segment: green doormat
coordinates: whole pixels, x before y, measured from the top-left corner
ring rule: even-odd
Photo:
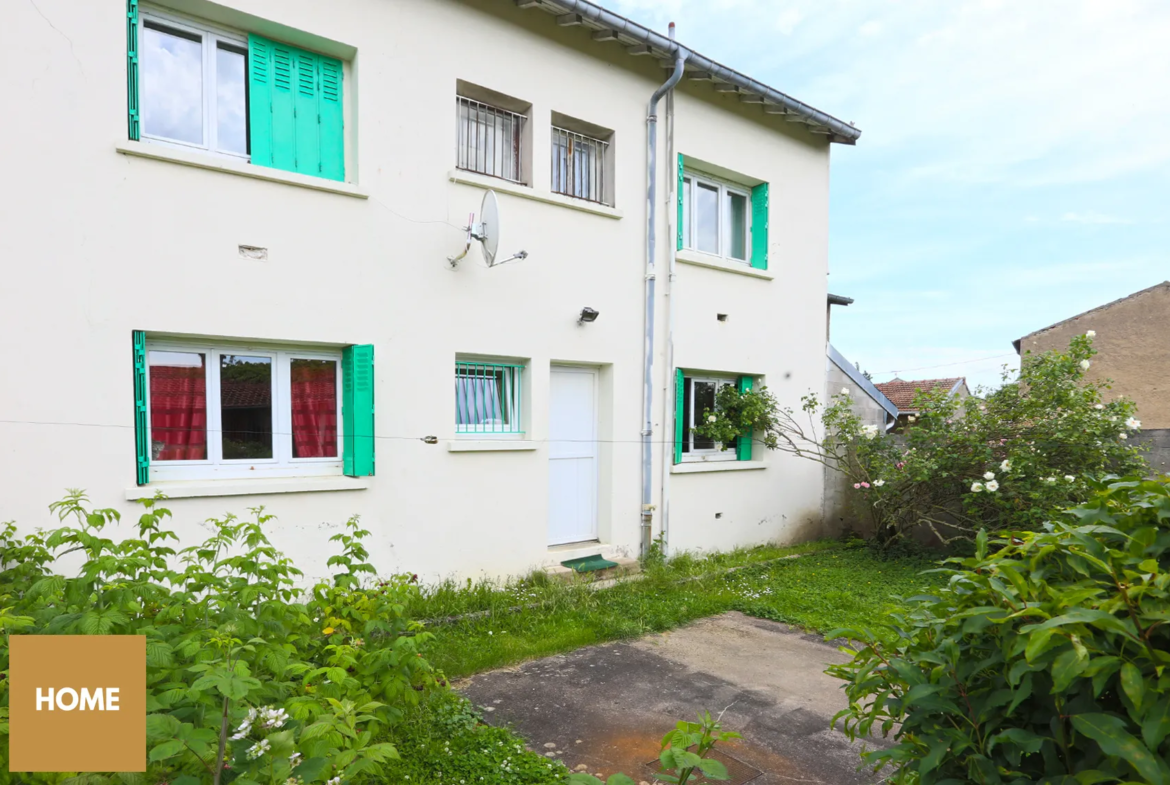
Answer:
[[[561,562],[562,566],[568,567],[579,573],[583,573],[617,567],[617,563],[603,558],[600,554],[596,555],[578,558]]]

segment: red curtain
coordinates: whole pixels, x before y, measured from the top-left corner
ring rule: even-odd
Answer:
[[[202,361],[198,367],[153,365],[149,367],[152,452],[152,461],[207,460],[206,420],[206,370]]]
[[[293,359],[291,364],[293,458],[337,457],[337,403],[336,362],[325,360],[301,360]]]

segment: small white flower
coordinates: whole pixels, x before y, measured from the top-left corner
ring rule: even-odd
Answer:
[[[1067,482],[1074,482],[1076,478],[1072,475],[1065,475],[1064,478]]]
[[[978,493],[984,491],[984,486],[982,483],[976,482],[971,485],[971,492]]]
[[[1096,336],[1096,332],[1093,330],[1088,330],[1085,335],[1089,338],[1093,338]]]
[[[1094,408],[1098,410],[1102,410],[1105,408],[1103,404],[1099,403],[1094,406]]]
[[[848,388],[844,387],[841,390],[841,395],[845,395],[846,396],[850,395],[850,392]]]
[[[1139,430],[1141,427],[1141,422],[1135,418],[1131,417],[1126,420],[1126,427],[1132,430]]]
[[[914,421],[915,423],[917,418],[912,415],[908,417],[908,422],[913,423]]]
[[[996,492],[999,487],[998,481],[992,480],[986,483],[986,490],[990,492]]]
[[[707,417],[709,423],[715,423],[717,420],[717,416],[713,414],[712,414]]]
[[[1090,362],[1087,360],[1082,360],[1079,365],[1081,369],[1087,371],[1090,367]]]
[[[1119,433],[1119,438],[1123,440],[1128,439],[1128,435],[1124,432],[1120,432],[1122,433]]]
[[[995,478],[995,474],[993,472],[989,471],[983,475],[984,480],[989,480],[989,481],[994,479]]]
[[[295,768],[300,763],[301,753],[299,752],[294,752],[289,756],[289,760],[290,766]]]
[[[1057,481],[1055,477],[1047,477],[1044,481],[1048,484],[1053,484]]]
[[[342,780],[340,776],[338,776],[327,780],[326,785],[341,785]]]
[[[1011,464],[1010,460],[1004,460],[1000,465],[1001,471],[1007,472],[1011,469]]]
[[[873,486],[876,487],[881,487],[885,484],[885,480],[880,479],[873,481]]]
[[[867,425],[862,427],[862,434],[866,439],[871,440],[875,438],[878,434],[878,425]]]
[[[254,759],[258,758],[270,749],[271,745],[268,739],[264,739],[252,746],[247,752],[248,759]]]

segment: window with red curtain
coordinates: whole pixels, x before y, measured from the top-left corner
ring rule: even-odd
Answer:
[[[206,428],[207,415],[205,354],[197,353],[162,351],[149,351],[149,382],[151,437],[151,454],[154,461],[204,460],[208,458]]]
[[[293,453],[293,458],[312,458],[337,457],[337,362],[329,360],[291,359],[290,363],[291,377],[291,405]]]

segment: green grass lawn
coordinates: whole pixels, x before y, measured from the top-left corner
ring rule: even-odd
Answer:
[[[880,633],[885,627],[894,596],[910,596],[938,583],[938,578],[919,574],[938,564],[924,557],[885,557],[870,548],[823,542],[787,548],[767,547],[721,554],[702,559],[685,556],[646,569],[644,578],[595,591],[581,585],[564,585],[533,578],[502,586],[488,583],[460,585],[450,583],[428,589],[411,613],[415,618],[439,620],[427,626],[437,637],[428,656],[446,675],[454,678],[584,646],[668,630],[706,616],[734,610],[824,633],[836,627],[869,627]],[[778,560],[799,553],[801,558]]]
[[[821,541],[788,548],[768,546],[699,558],[683,555],[664,564],[648,564],[643,578],[600,590],[552,582],[538,575],[505,584],[451,582],[425,588],[409,609],[414,618],[431,620],[426,624],[436,637],[427,655],[447,676],[454,678],[588,645],[672,629],[703,617],[734,610],[824,633],[838,627],[864,627],[889,637],[888,611],[897,605],[895,596],[912,596],[939,584],[940,578],[920,574],[938,563],[924,556],[885,556],[868,547]],[[390,736],[403,758],[386,766],[386,781],[422,785],[533,785],[563,782],[568,774],[564,767],[524,748],[524,742],[506,729],[486,726],[467,701],[451,690],[440,690],[427,697]]]

